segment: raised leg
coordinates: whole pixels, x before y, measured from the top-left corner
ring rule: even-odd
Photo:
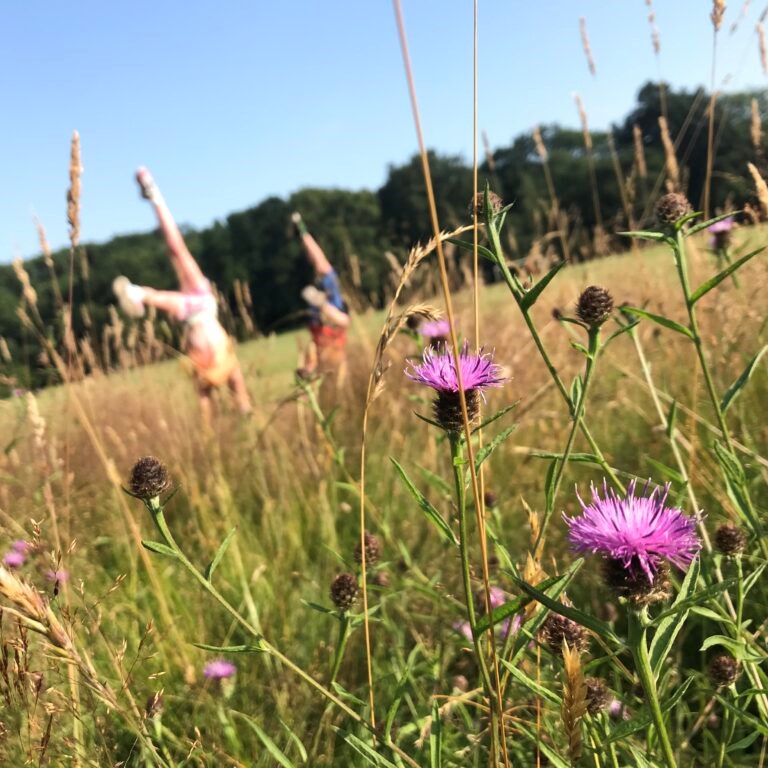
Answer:
[[[240,413],[244,415],[250,414],[252,410],[252,405],[240,365],[238,364],[231,374],[227,382],[229,388],[233,395],[237,407]]]

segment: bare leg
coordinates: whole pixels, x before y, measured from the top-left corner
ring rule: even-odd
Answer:
[[[198,387],[198,394],[202,417],[203,426],[206,430],[210,430],[212,423],[213,404],[212,397],[212,391],[210,387],[200,384]]]
[[[230,376],[227,383],[229,388],[232,393],[238,409],[242,415],[250,414],[252,410],[252,404],[239,363]]]
[[[144,168],[140,168],[136,175],[137,181],[141,187],[142,193],[153,205],[162,232],[171,255],[171,262],[177,274],[182,291],[187,292],[201,292],[208,289],[209,284],[187,247],[180,231],[166,203],[148,170]]]
[[[167,313],[177,319],[184,318],[186,311],[186,299],[182,293],[173,291],[162,291],[147,287],[142,287],[144,292],[142,301],[146,305],[152,306]]]

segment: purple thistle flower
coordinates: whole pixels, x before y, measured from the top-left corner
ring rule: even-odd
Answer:
[[[420,335],[426,338],[431,339],[435,338],[440,339],[445,339],[449,337],[450,333],[450,326],[447,320],[442,319],[431,321],[427,321],[421,324],[418,330]]]
[[[25,557],[23,553],[15,550],[11,550],[4,555],[3,562],[7,567],[15,569],[24,565],[25,561]]]
[[[734,226],[734,222],[732,217],[730,217],[717,222],[716,222],[708,227],[707,229],[710,233],[715,234],[726,232],[730,232]]]
[[[64,569],[58,569],[56,570],[48,570],[45,575],[48,580],[55,583],[61,584],[65,583],[69,581],[70,575],[68,571]]]
[[[729,217],[713,224],[706,229],[712,236],[710,240],[710,247],[714,249],[723,250],[727,249],[731,242],[731,233],[734,226],[733,218]]]
[[[25,540],[14,540],[11,545],[11,549],[16,552],[23,554],[26,554],[31,548],[31,544]]]
[[[204,677],[217,680],[229,678],[235,674],[236,668],[233,663],[223,659],[217,659],[207,663],[204,667],[203,672]]]
[[[458,393],[459,387],[458,378],[453,354],[444,346],[437,349],[430,347],[424,350],[422,365],[413,365],[412,370],[405,370],[406,375],[413,380],[431,387],[439,392],[447,392]],[[478,354],[470,354],[468,342],[465,342],[460,352],[459,365],[464,391],[475,389],[481,390],[490,386],[500,387],[507,379],[503,377],[501,367],[493,362],[491,353],[483,353],[482,348]]]
[[[648,483],[640,496],[635,495],[635,481],[631,481],[626,497],[622,499],[604,481],[602,499],[596,488],[592,486],[592,503],[587,505],[577,493],[583,514],[575,518],[563,517],[569,528],[569,537],[573,549],[578,552],[602,553],[607,558],[621,562],[627,570],[636,574],[638,566],[651,585],[661,562],[665,559],[684,570],[694,558],[701,546],[696,530],[697,518],[684,515],[680,509],[666,506],[669,484],[663,490],[657,487],[647,496]]]

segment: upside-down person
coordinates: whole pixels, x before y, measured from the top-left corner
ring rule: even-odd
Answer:
[[[342,297],[338,277],[322,249],[308,231],[300,213],[294,212],[291,217],[300,235],[306,255],[315,272],[316,278],[314,284],[304,288],[301,295],[310,308],[310,317],[309,328],[312,339],[312,345],[305,357],[302,375],[310,375],[314,373],[328,374],[342,371],[346,358],[347,331],[350,321],[348,309]]]
[[[181,233],[149,171],[141,167],[135,174],[142,196],[152,204],[169,251],[170,259],[179,281],[180,291],[159,290],[131,283],[127,277],[121,276],[115,279],[113,288],[122,310],[134,317],[142,317],[146,306],[154,307],[185,323],[187,328],[185,352],[192,363],[204,421],[210,423],[213,390],[227,384],[240,412],[245,415],[251,411],[251,402],[231,337],[226,332],[218,320],[217,302],[210,283],[188,250]]]

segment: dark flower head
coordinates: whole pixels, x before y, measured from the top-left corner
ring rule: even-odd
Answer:
[[[612,297],[608,291],[598,286],[590,286],[583,291],[578,300],[576,308],[576,313],[580,320],[591,328],[600,326],[607,320],[611,313],[614,305]]]
[[[662,490],[657,486],[647,495],[635,496],[635,481],[631,481],[625,498],[621,498],[603,482],[603,499],[592,485],[592,502],[588,505],[577,495],[582,508],[582,516],[574,518],[563,517],[569,528],[569,536],[572,548],[578,552],[591,552],[618,561],[635,576],[642,570],[650,584],[654,584],[654,576],[664,558],[684,570],[694,558],[701,545],[695,529],[698,519],[684,515],[680,509],[666,506],[669,484]]]
[[[495,508],[498,502],[497,494],[491,490],[485,490],[484,495],[484,503],[487,509],[491,509]]]
[[[543,623],[539,632],[539,639],[555,655],[560,656],[562,652],[562,647],[564,640],[570,648],[580,652],[586,650],[588,643],[588,636],[584,628],[576,622],[556,613],[550,613]]]
[[[365,559],[368,566],[374,565],[379,560],[380,552],[380,543],[378,538],[374,535],[366,531],[364,535],[365,545]],[[362,563],[362,550],[361,543],[358,541],[354,551],[354,558],[357,563]]]
[[[236,673],[236,667],[232,662],[222,659],[217,659],[207,663],[204,667],[203,674],[207,679],[212,679],[219,680],[228,678],[232,676]]]
[[[734,657],[727,653],[719,654],[712,658],[708,666],[709,677],[716,686],[727,686],[732,684],[737,680],[741,673],[741,664]]]
[[[335,606],[341,611],[347,611],[356,602],[358,594],[358,582],[356,577],[350,573],[343,573],[336,576],[331,584],[330,593],[331,599]]]
[[[379,587],[384,588],[388,587],[390,583],[390,579],[389,575],[386,571],[378,570],[373,577],[372,582],[374,585]]]
[[[146,501],[158,496],[170,487],[170,480],[166,467],[156,458],[149,455],[138,460],[132,470],[129,487],[131,492],[137,497]]]
[[[719,526],[715,533],[715,546],[721,553],[727,556],[732,556],[740,553],[744,551],[747,541],[747,535],[740,527],[732,523],[728,522]]]
[[[685,195],[678,193],[669,193],[662,196],[658,201],[655,208],[655,212],[658,222],[666,227],[672,226],[682,218],[692,212],[691,206]]]
[[[616,596],[627,599],[634,607],[639,608],[669,599],[672,592],[669,564],[663,560],[659,562],[652,581],[641,569],[635,569],[628,567],[619,559],[608,558],[604,561],[603,574],[606,585],[613,591]]]
[[[595,677],[589,677],[585,679],[586,687],[586,694],[587,710],[590,715],[595,715],[606,709],[611,701],[611,694],[606,684],[602,679]]]
[[[470,217],[475,217],[484,218],[486,214],[485,205],[485,192],[479,192],[470,202],[468,207]],[[503,207],[503,202],[499,195],[489,190],[488,198],[492,214],[496,214],[500,212]]]

